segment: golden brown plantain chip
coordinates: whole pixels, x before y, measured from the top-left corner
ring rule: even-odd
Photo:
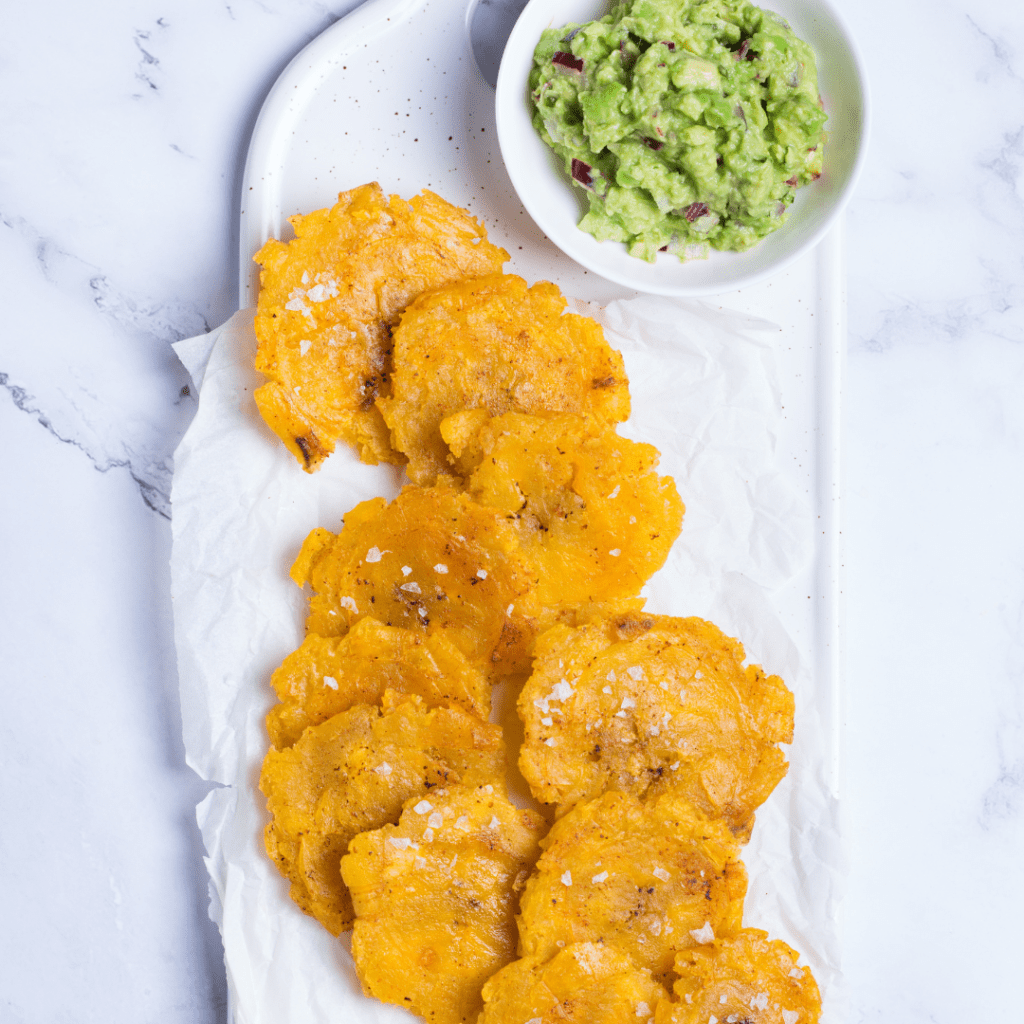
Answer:
[[[291,883],[290,897],[335,935],[349,927],[353,918],[350,898],[338,867],[351,839],[358,833],[397,821],[405,800],[460,781],[473,785],[492,784],[504,791],[504,747],[500,729],[456,707],[427,708],[420,697],[386,692],[382,708],[361,704],[307,729],[293,747],[267,752],[259,782],[272,817],[264,832],[267,852]]]
[[[629,613],[595,620],[579,628],[556,625],[537,639],[534,671],[519,697],[519,712],[526,728],[519,765],[537,800],[566,807],[611,788],[642,796],[676,790],[709,816],[722,818],[742,842],[748,840],[756,810],[787,772],[787,763],[776,743],[792,741],[794,699],[782,680],[753,665],[745,667],[743,646],[704,620]]]
[[[359,620],[344,637],[322,637],[310,632],[300,647],[286,658],[271,679],[281,703],[275,706],[267,716],[267,725],[274,747],[283,748],[293,745],[308,726],[317,724],[355,705],[379,703],[386,690],[420,695],[427,706],[455,704],[486,721],[490,714],[490,685],[482,673],[470,665],[462,654],[443,634],[432,634],[386,626],[370,617]]]
[[[704,1024],[711,1019],[752,1024],[818,1024],[821,1008],[819,989],[808,967],[797,967],[798,953],[781,940],[768,941],[766,932],[756,929],[745,929],[733,937],[681,952],[676,958],[675,969],[680,976],[673,986],[679,1000],[662,1002],[657,1006],[656,1024]]]
[[[390,505],[378,498],[359,504],[344,517],[344,526],[338,536],[320,528],[309,535],[291,572],[297,584],[310,582],[314,590],[306,629],[323,636],[340,635],[367,614],[388,625],[430,633],[442,632],[470,661],[492,679],[527,670],[536,626],[522,611],[522,600],[532,585],[519,551],[519,537],[515,525],[497,510],[485,508],[448,485],[429,488],[407,486]]]
[[[391,448],[389,430],[374,402],[388,390],[391,364],[391,331],[401,311],[418,293],[445,283],[499,271],[509,254],[487,241],[485,228],[474,217],[427,190],[406,202],[395,195],[387,197],[376,182],[341,193],[335,206],[290,219],[297,237],[292,242],[268,241],[253,258],[263,266],[255,324],[258,346],[256,369],[271,379],[255,395],[261,415],[308,472],[314,469],[333,451],[337,439],[356,445],[364,462],[403,461]]]
[[[627,793],[612,792],[578,805],[557,821],[541,844],[544,851],[523,895],[519,922],[521,955],[550,958],[563,943],[602,942],[625,953],[660,980],[668,978],[676,951],[721,934],[729,935],[740,929],[747,878],[737,845],[728,829],[720,822],[707,819],[683,799],[669,794],[644,802]]]
[[[532,597],[540,609],[556,610],[635,597],[649,577],[662,566],[680,529],[684,509],[672,478],[656,475],[659,454],[654,447],[617,436],[614,427],[596,419],[567,414],[524,415],[514,412],[481,422],[477,413],[460,414],[443,421],[440,428],[467,477],[465,487],[475,501],[513,516],[521,531],[524,550],[535,566],[536,582]]]
[[[416,484],[429,484],[453,469],[439,426],[445,417],[466,410],[483,409],[495,415],[511,411],[531,413],[546,410],[598,415],[613,423],[629,416],[628,384],[620,354],[608,345],[596,320],[563,312],[567,303],[555,285],[542,281],[528,288],[522,277],[494,274],[478,280],[457,282],[423,294],[406,308],[394,333],[394,366],[391,397],[382,396],[377,402],[392,433],[394,446],[408,457],[407,473]]]
[[[475,788],[458,785],[407,801],[398,824],[356,836],[340,866],[356,912],[351,951],[365,992],[383,1001],[405,1007],[434,1024],[474,1023],[482,1007],[481,989],[486,979],[515,958],[517,936],[515,922],[519,893],[539,853],[538,841],[548,826],[534,811],[517,809],[491,785]]]
[[[565,947],[549,960],[530,957],[514,961],[489,980],[483,990],[485,1006],[477,1024],[647,1024],[652,1020],[656,1005],[667,996],[666,990],[620,951],[598,943],[580,943]]]

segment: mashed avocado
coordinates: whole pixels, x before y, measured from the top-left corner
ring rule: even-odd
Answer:
[[[780,17],[742,0],[625,0],[600,20],[545,31],[535,51],[530,83],[536,129],[564,162],[574,182],[589,192],[589,210],[578,225],[598,239],[625,242],[631,255],[651,261],[663,250],[685,259],[706,256],[709,248],[744,251],[781,225],[797,188],[820,176],[826,116],[820,105],[814,54]]]

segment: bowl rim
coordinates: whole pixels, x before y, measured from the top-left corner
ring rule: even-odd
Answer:
[[[732,276],[726,281],[644,280],[644,268],[656,266],[634,258],[636,273],[625,274],[598,258],[588,257],[572,245],[578,235],[591,240],[580,242],[590,248],[597,241],[574,225],[572,234],[561,230],[561,225],[546,217],[537,199],[544,186],[525,178],[520,151],[511,137],[517,119],[521,130],[523,116],[530,120],[523,73],[524,57],[531,56],[539,38],[534,22],[538,8],[549,14],[549,25],[559,22],[558,10],[562,4],[579,5],[577,0],[529,0],[517,19],[502,56],[495,91],[495,112],[498,141],[508,175],[525,209],[541,230],[565,255],[599,276],[642,293],[684,297],[720,294],[751,286],[775,275],[814,248],[841,217],[858,182],[867,158],[871,119],[871,103],[863,55],[843,16],[829,0],[797,0],[807,10],[820,9],[838,28],[838,42],[845,51],[853,71],[857,117],[856,152],[846,181],[819,222],[795,247],[763,265]],[[574,188],[559,167],[550,180],[566,190]],[[610,10],[615,0],[592,0],[596,18],[600,9]],[[716,252],[715,256],[722,262],[748,255]],[[621,263],[622,243],[604,241],[597,246],[616,246],[617,258]],[[769,10],[776,6],[770,1],[757,5]],[[703,261],[691,261],[691,266],[709,266]],[[785,0],[777,6],[790,6],[794,0]],[[679,260],[680,268],[688,265]]]

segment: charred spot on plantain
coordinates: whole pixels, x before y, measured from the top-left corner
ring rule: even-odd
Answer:
[[[616,377],[610,375],[600,378],[593,378],[591,383],[592,383],[593,388],[598,389],[610,388],[615,386],[619,383]]]
[[[523,630],[506,619],[502,627],[498,642],[491,654],[491,661],[495,663],[504,660],[509,651],[513,650],[523,640]]]
[[[319,461],[326,457],[328,453],[321,444],[313,431],[309,431],[307,435],[296,436],[294,440],[302,455],[304,466],[308,470],[314,462]]]
[[[652,629],[655,623],[653,618],[645,616],[624,615],[615,624],[616,631],[623,640],[634,640]]]
[[[365,412],[369,410],[373,405],[380,393],[383,382],[383,377],[376,374],[366,379],[365,379],[360,389],[362,396],[359,405],[360,411]]]

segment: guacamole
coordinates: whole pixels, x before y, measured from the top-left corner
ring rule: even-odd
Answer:
[[[598,239],[624,242],[631,255],[652,262],[661,250],[685,259],[706,257],[709,249],[745,251],[782,224],[797,189],[820,176],[825,135],[814,54],[781,17],[741,0],[625,0],[600,20],[545,31],[535,51],[530,83],[536,129],[562,160],[574,183],[589,193],[589,209],[578,225]]]

